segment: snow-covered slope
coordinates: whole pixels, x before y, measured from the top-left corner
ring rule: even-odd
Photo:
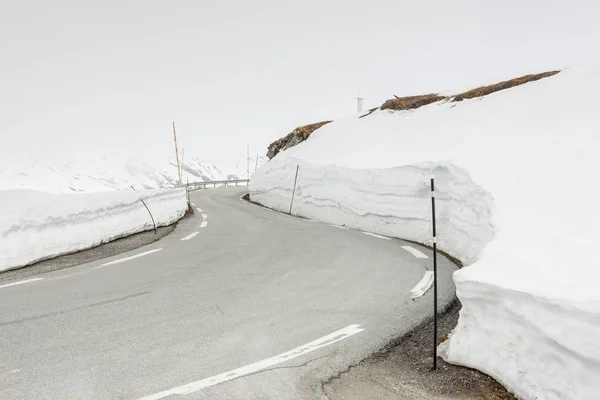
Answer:
[[[9,149],[5,147],[0,152],[0,190],[15,189],[30,189],[57,193],[111,191],[116,190],[131,190],[130,186],[146,189],[175,187],[178,183],[177,163],[171,154],[126,153],[114,151],[108,152],[95,152],[91,149],[75,150],[66,155],[56,154],[51,148],[47,153],[34,155],[22,154],[15,156],[9,153]],[[183,161],[182,182],[191,181],[224,180],[229,175],[195,157],[186,157]]]
[[[362,119],[354,117],[336,121],[316,131],[307,141],[283,152],[258,170],[250,181],[251,199],[284,212],[289,209],[295,170],[300,167],[293,213],[315,219],[427,243],[431,237],[429,178],[436,177],[439,247],[468,265],[453,275],[463,307],[457,328],[444,349],[448,361],[474,367],[494,376],[522,399],[596,399],[600,389],[600,351],[596,342],[600,336],[600,265],[596,257],[600,235],[596,228],[600,223],[600,186],[595,182],[600,166],[600,116],[596,100],[600,85],[600,64],[568,69],[553,77],[464,102],[438,102],[413,111],[378,111]]]
[[[89,248],[111,240],[153,228],[152,219],[139,198],[143,198],[158,226],[168,225],[180,219],[187,210],[186,188],[135,192],[74,193],[66,194],[52,194],[28,190],[10,190],[0,191],[0,257],[0,271],[23,266],[44,259]]]

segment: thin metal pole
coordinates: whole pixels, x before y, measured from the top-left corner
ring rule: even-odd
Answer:
[[[433,371],[437,370],[437,357],[438,335],[438,305],[437,282],[437,249],[436,226],[435,199],[435,194],[434,177],[431,180],[431,195],[432,207],[433,241],[433,252],[434,286],[434,348]]]
[[[249,181],[250,170],[250,166],[249,145],[247,148],[247,178]]]
[[[149,208],[145,202],[144,201],[141,194],[140,195],[140,199],[142,203],[146,209],[150,216],[152,221],[155,235],[157,234],[157,229],[155,221],[151,212]],[[132,185],[131,184],[132,189],[137,192],[135,189],[136,188]]]
[[[256,172],[258,165],[259,156],[257,153],[255,165],[255,169],[254,172]]]
[[[296,191],[297,177],[298,177],[299,165],[297,165],[297,169],[296,170],[294,183],[292,195],[289,212],[289,215],[291,215],[295,192]]]

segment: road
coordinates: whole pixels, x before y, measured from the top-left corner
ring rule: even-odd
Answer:
[[[0,399],[9,399],[229,399],[324,399],[321,382],[355,364],[432,315],[432,290],[412,301],[408,292],[420,282],[431,265],[431,258],[419,258],[401,246],[408,246],[430,256],[431,251],[396,239],[392,240],[284,215],[241,200],[244,190],[233,188],[192,192],[192,202],[199,208],[191,218],[183,219],[172,234],[151,245],[107,259],[0,285]],[[440,304],[446,305],[455,297],[451,274],[457,267],[444,257],[439,258]]]

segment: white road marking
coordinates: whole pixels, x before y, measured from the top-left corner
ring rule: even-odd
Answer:
[[[196,231],[197,232],[194,232],[187,236],[181,239],[181,241],[186,241],[191,239],[200,233]]]
[[[420,297],[426,293],[431,287],[433,283],[434,279],[434,275],[433,271],[426,271],[422,279],[410,292],[410,298],[415,299]]]
[[[158,393],[144,397],[138,400],[156,400],[175,395],[186,395],[213,386],[257,372],[290,360],[345,339],[364,330],[360,328],[360,325],[349,325],[347,327],[299,347],[273,357],[265,359],[249,365],[181,386]]]
[[[68,278],[74,276],[86,274],[90,272],[90,270],[86,270],[80,272],[64,275],[56,277],[48,278],[45,279],[48,281],[50,281],[63,279]]]
[[[201,228],[205,228],[207,226],[208,222],[209,221],[204,220],[200,226]]]
[[[199,207],[197,207],[197,210],[201,213],[204,211]]]
[[[162,250],[162,248],[159,248],[135,255],[121,259],[120,259],[102,264],[101,266],[95,267],[93,269],[101,268],[107,266],[113,265],[125,262],[134,259],[148,255]]]
[[[2,288],[24,284],[37,281],[44,280],[44,278],[31,278],[33,279],[29,279],[21,281],[11,283],[3,285],[0,286],[0,288]]]
[[[330,226],[342,229],[347,229],[345,230],[349,229],[348,227],[332,224],[330,224]]]
[[[207,219],[208,218],[207,214],[203,213],[202,216],[203,219]]]
[[[404,249],[409,252],[413,255],[418,258],[423,258],[425,259],[429,258],[429,257],[420,251],[410,246],[400,246]]]
[[[192,202],[192,204],[191,202],[192,206],[196,207],[196,204]]]
[[[378,238],[387,240],[391,240],[391,238],[384,236],[368,232],[361,232],[364,234]]]

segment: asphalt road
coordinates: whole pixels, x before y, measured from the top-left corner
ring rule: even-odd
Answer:
[[[180,223],[172,234],[151,245],[104,260],[0,284],[0,399],[218,399],[325,399],[320,383],[356,363],[432,316],[432,291],[413,301],[408,292],[422,280],[426,270],[431,268],[431,259],[418,258],[400,246],[409,245],[430,256],[431,251],[396,239],[388,240],[349,230],[291,217],[239,200],[244,191],[232,188],[193,192],[192,201],[202,209]],[[443,307],[455,297],[451,274],[456,268],[447,258],[439,257],[440,302]]]

